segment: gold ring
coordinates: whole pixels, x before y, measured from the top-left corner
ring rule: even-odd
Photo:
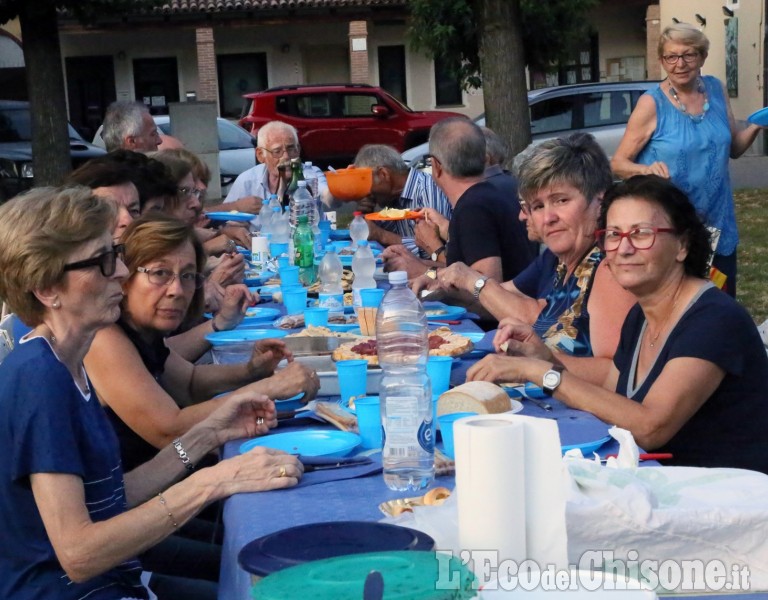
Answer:
[[[281,478],[286,476],[286,469],[284,465],[280,467],[279,473],[279,477],[281,477]]]

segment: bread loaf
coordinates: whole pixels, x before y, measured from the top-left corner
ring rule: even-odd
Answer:
[[[445,392],[438,399],[437,416],[460,412],[474,412],[481,414],[501,413],[511,410],[511,403],[508,395],[502,388],[490,382],[478,381],[473,381],[461,385]]]

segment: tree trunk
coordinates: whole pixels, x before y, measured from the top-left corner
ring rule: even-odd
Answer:
[[[515,155],[525,149],[531,141],[530,121],[525,74],[525,64],[519,0],[477,0],[475,10],[479,23],[479,56],[482,75],[486,125],[508,143],[510,151],[506,164],[510,164]]]
[[[55,6],[52,2],[27,1],[19,3],[20,8],[19,17],[21,28],[31,116],[34,181],[36,186],[47,185],[59,185],[72,167],[71,163],[62,62]]]

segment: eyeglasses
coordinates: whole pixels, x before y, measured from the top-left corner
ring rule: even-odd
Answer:
[[[655,242],[657,233],[676,233],[676,229],[670,228],[646,227],[638,227],[627,232],[623,232],[612,229],[604,229],[595,231],[595,237],[600,248],[607,252],[612,251],[616,251],[619,247],[623,238],[627,238],[632,247],[637,250],[641,250],[650,249]]]
[[[258,147],[261,149],[270,154],[275,158],[279,158],[285,153],[287,153],[289,157],[295,157],[299,156],[300,149],[299,145],[289,145],[287,146],[270,149],[263,147]]]
[[[204,190],[196,189],[198,188],[182,187],[178,187],[177,190],[179,195],[184,196],[195,196],[200,199],[204,194]]]
[[[91,258],[67,264],[63,267],[63,271],[68,271],[84,269],[89,267],[98,266],[101,272],[104,277],[109,277],[113,276],[116,270],[116,261],[118,256],[123,260],[124,250],[124,245],[120,244],[115,244],[111,250]]]
[[[157,286],[165,286],[170,285],[177,277],[184,289],[198,289],[202,287],[205,281],[205,276],[200,273],[194,272],[187,272],[178,274],[168,269],[163,268],[151,269],[143,267],[137,267],[136,271],[147,274],[149,282]]]
[[[684,59],[683,60],[685,64],[693,64],[700,54],[697,52],[691,52],[693,53],[675,54],[663,55],[662,58],[666,64],[671,66],[677,64],[680,59]]]

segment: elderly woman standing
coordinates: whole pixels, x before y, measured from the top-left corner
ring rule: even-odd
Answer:
[[[616,282],[602,262],[604,255],[595,243],[594,234],[603,194],[612,181],[607,157],[591,135],[579,133],[563,138],[548,140],[535,147],[519,168],[518,179],[522,208],[533,229],[539,233],[549,249],[511,281],[497,283],[460,262],[436,271],[432,281],[423,277],[415,287],[425,285],[432,289],[439,288],[451,294],[472,294],[482,307],[504,325],[519,322],[531,324],[538,335],[571,367],[579,357],[591,357],[590,361],[580,361],[579,369],[596,382],[604,380],[617,344],[620,325],[632,303],[632,298]]]
[[[657,176],[635,176],[606,193],[598,238],[615,279],[637,299],[623,326],[613,365],[602,386],[591,385],[576,371],[561,372],[562,368],[529,328],[517,326],[500,331],[495,342],[509,342],[510,351],[527,357],[489,356],[470,368],[467,379],[495,381],[524,380],[546,384],[555,397],[572,407],[590,412],[604,421],[630,430],[642,448],[673,453],[675,465],[746,468],[768,473],[768,442],[764,430],[768,417],[768,402],[763,391],[768,377],[768,358],[754,323],[746,310],[706,280],[710,236],[685,195],[669,182]]]
[[[624,179],[639,174],[653,174],[671,179],[689,198],[708,226],[716,228],[720,233],[713,265],[727,276],[725,290],[734,297],[736,288],[738,235],[729,172],[729,158],[739,158],[752,144],[761,128],[752,124],[742,130],[736,124],[725,88],[716,77],[702,75],[701,70],[708,55],[709,41],[699,29],[689,24],[681,23],[664,28],[658,44],[658,60],[668,76],[656,88],[641,96],[628,122],[625,134],[611,162],[614,172]]]
[[[0,207],[0,294],[31,330],[0,366],[0,477],[0,516],[4,529],[0,558],[0,596],[7,599],[35,597],[121,599],[150,597],[140,579],[141,565],[133,557],[166,538],[209,503],[233,494],[295,485],[302,472],[301,464],[288,454],[266,451],[248,453],[196,472],[176,484],[191,466],[227,440],[264,433],[277,422],[273,404],[263,395],[246,391],[233,395],[220,409],[161,451],[152,461],[125,475],[122,470],[117,439],[93,393],[83,360],[97,331],[118,319],[122,297],[121,281],[129,274],[119,256],[122,248],[113,246],[111,231],[116,212],[111,202],[95,197],[86,187],[63,189],[39,188]]]

